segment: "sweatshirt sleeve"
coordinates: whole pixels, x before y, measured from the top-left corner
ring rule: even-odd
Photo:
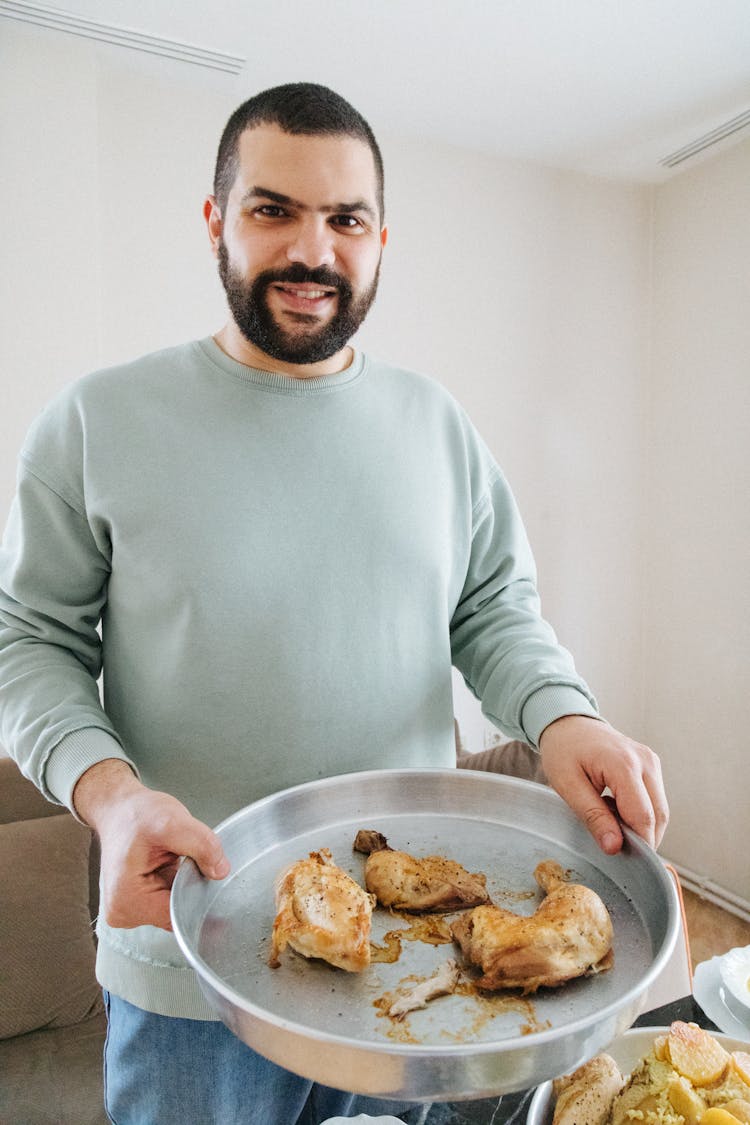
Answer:
[[[101,544],[96,542],[79,499],[42,477],[32,463],[22,457],[17,490],[0,551],[0,741],[26,774],[51,800],[70,806],[73,787],[82,773],[97,761],[114,756],[127,759],[117,735],[101,705],[97,682],[102,662],[98,627],[106,599],[109,563]]]
[[[570,713],[598,717],[596,702],[584,681],[577,675],[571,655],[559,644],[551,626],[541,616],[534,561],[515,501],[499,468],[492,462],[485,470],[482,490],[472,512],[472,537],[468,574],[451,622],[452,659],[472,692],[480,699],[483,713],[511,738],[520,739],[537,746],[542,730],[554,720]]]

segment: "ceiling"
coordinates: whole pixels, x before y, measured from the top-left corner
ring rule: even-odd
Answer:
[[[656,182],[672,174],[660,161],[731,122],[736,124],[724,146],[750,137],[750,0],[318,0],[70,0],[41,4],[0,0],[0,14],[28,18],[29,13],[61,11],[86,19],[240,57],[237,74],[215,74],[237,101],[264,87],[286,81],[309,80],[327,83],[348,97],[370,121],[377,133],[412,136],[600,175]],[[696,160],[716,151],[714,142]]]

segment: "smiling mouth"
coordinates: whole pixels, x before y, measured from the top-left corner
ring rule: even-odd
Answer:
[[[283,294],[299,299],[314,301],[334,296],[336,293],[336,289],[329,289],[310,286],[304,287],[291,285],[277,284],[274,287]]]
[[[279,296],[280,304],[277,308],[280,313],[296,317],[305,316],[317,319],[318,315],[322,314],[330,310],[332,303],[336,299],[338,291],[333,288],[327,288],[314,285],[304,285],[289,283],[275,283],[272,288]]]
[[[311,289],[294,289],[290,287],[279,287],[284,292],[296,297],[310,299],[310,300],[319,299],[328,296],[333,295],[333,291],[319,289],[315,290]]]

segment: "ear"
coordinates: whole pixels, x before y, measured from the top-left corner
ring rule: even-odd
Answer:
[[[210,195],[204,200],[203,213],[207,227],[213,255],[217,256],[218,244],[221,238],[223,226],[223,222],[221,212],[215,197]]]

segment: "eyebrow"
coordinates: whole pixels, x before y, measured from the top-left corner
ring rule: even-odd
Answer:
[[[253,185],[242,195],[242,203],[246,203],[254,199],[267,199],[278,204],[291,206],[298,209],[307,211],[312,209],[306,204],[280,192],[258,185]],[[325,214],[366,213],[373,221],[377,221],[377,213],[370,203],[363,199],[350,202],[339,202],[334,204],[322,206],[319,210]]]

